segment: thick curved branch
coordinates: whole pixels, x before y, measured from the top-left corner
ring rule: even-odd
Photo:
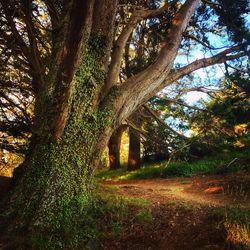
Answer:
[[[232,55],[229,55],[230,53],[238,51],[242,48],[241,46],[237,46],[225,50],[212,57],[200,59],[193,62],[175,71],[169,73],[161,83],[153,90],[152,90],[145,95],[144,96],[141,101],[138,105],[141,105],[141,103],[144,103],[156,94],[166,87],[175,82],[184,76],[189,74],[199,69],[218,64],[226,62],[226,61],[236,59],[246,55],[246,53],[244,52],[240,52],[236,54]],[[136,98],[136,102],[138,102],[138,98]]]
[[[138,93],[130,93],[130,101],[125,101],[123,105],[121,110],[119,110],[119,119],[126,119],[127,114],[134,111],[137,107],[144,103],[164,88],[173,83],[184,76],[193,72],[201,68],[217,64],[227,62],[225,61],[236,59],[246,55],[246,52],[239,52],[236,54],[231,54],[231,53],[242,50],[242,46],[237,46],[232,48],[223,51],[214,56],[197,60],[177,70],[172,72],[155,88],[147,92],[148,93],[141,98],[138,98]],[[150,84],[148,87],[150,90]]]
[[[199,0],[187,0],[180,9],[173,19],[171,26],[167,34],[165,45],[161,49],[158,57],[154,63],[146,69],[138,74],[129,78],[126,83],[125,83],[120,87],[122,95],[118,101],[118,107],[122,107],[118,112],[118,120],[124,120],[124,116],[127,117],[138,107],[138,105],[143,103],[150,98],[152,92],[159,87],[168,75],[171,68],[173,62],[176,57],[182,38],[182,34],[186,28],[187,25],[199,2]],[[131,103],[131,105],[125,105],[125,103]]]
[[[124,49],[128,40],[136,25],[139,21],[146,18],[150,16],[155,16],[161,14],[162,12],[167,10],[170,6],[171,5],[167,3],[161,7],[160,8],[151,10],[152,9],[145,9],[135,10],[130,18],[128,22],[117,39],[114,45],[111,57],[111,62],[110,64],[106,82],[105,91],[105,92],[109,90],[117,81],[119,75],[119,71],[121,64]]]

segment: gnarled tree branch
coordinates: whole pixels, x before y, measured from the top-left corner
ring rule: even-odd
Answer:
[[[161,7],[160,8],[151,10],[151,9],[138,9],[133,12],[128,22],[117,39],[114,45],[111,57],[111,62],[110,64],[106,82],[105,89],[105,93],[116,83],[119,75],[119,71],[121,64],[124,49],[128,40],[136,25],[139,21],[146,18],[150,16],[155,16],[161,14],[162,12],[167,10],[170,6],[171,5],[167,3]]]

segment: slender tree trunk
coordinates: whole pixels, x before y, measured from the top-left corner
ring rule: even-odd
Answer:
[[[130,171],[140,168],[141,161],[140,156],[140,133],[134,129],[130,127],[129,130],[129,148],[128,163],[127,170]]]
[[[110,170],[112,170],[120,168],[120,151],[121,141],[122,135],[124,131],[127,127],[126,125],[121,125],[119,128],[114,131],[109,141],[108,147],[109,149],[109,164]]]

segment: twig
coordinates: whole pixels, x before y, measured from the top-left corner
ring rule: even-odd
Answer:
[[[231,165],[237,160],[238,160],[238,158],[234,158],[233,160],[229,162],[229,164],[225,167],[227,168]]]

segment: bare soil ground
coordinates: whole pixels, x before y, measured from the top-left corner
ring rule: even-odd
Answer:
[[[250,203],[249,199],[250,191],[250,175],[243,172],[243,174],[203,176],[188,178],[155,179],[147,180],[113,181],[100,182],[101,189],[107,193],[111,186],[117,195],[121,195],[126,198],[142,198],[150,202],[147,208],[151,213],[153,220],[141,222],[128,220],[123,222],[122,229],[118,236],[108,232],[101,246],[101,250],[169,250],[224,249],[250,249],[238,245],[236,241],[232,241],[231,237],[223,224],[222,218],[218,211],[222,211],[229,206],[238,206],[250,209]],[[7,190],[11,182],[11,178],[0,177],[0,197]],[[138,207],[131,205],[128,209],[132,219],[138,212]]]
[[[110,236],[104,241],[102,249],[117,250],[147,250],[206,249],[246,249],[231,240],[222,222],[218,212],[231,205],[250,208],[249,195],[250,176],[245,174],[239,174],[235,175],[224,175],[202,176],[190,178],[159,179],[145,180],[135,180],[114,182],[110,181],[106,182],[102,182],[103,187],[113,186],[117,187],[117,193],[126,197],[142,198],[150,202],[149,208],[152,214],[152,222],[148,223],[131,223],[125,224],[119,238]],[[134,208],[131,208],[131,217],[134,212]]]

